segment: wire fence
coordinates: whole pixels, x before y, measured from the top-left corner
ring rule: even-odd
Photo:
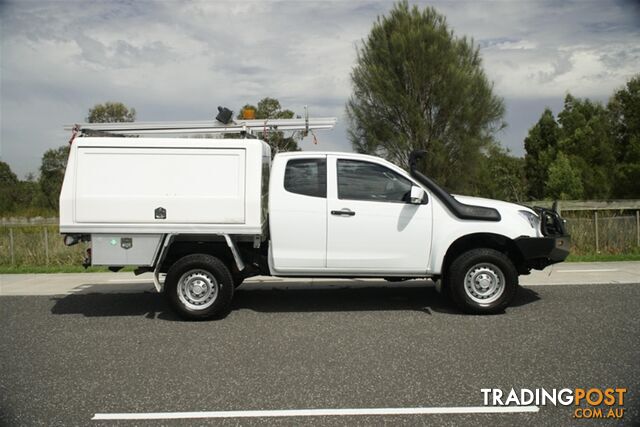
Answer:
[[[628,209],[609,209],[603,208],[591,209],[587,207],[577,208],[570,205],[563,207],[562,215],[567,221],[567,228],[572,240],[571,253],[578,255],[603,253],[610,254],[622,254],[640,251],[640,208]],[[41,266],[77,266],[81,264],[87,245],[82,243],[69,247],[65,246],[57,224],[57,218],[44,221],[15,221],[0,224],[0,267]],[[546,201],[538,204],[543,206]]]
[[[558,211],[567,222],[567,231],[571,235],[572,243],[571,252],[577,255],[592,254],[618,254],[633,253],[640,250],[640,200],[596,200],[592,201],[565,201],[559,202],[557,207]],[[552,201],[535,201],[526,204],[532,206],[552,207]]]
[[[605,253],[618,254],[633,252],[640,248],[640,211],[633,213],[623,213],[592,211],[594,212],[582,211],[578,212],[568,212],[563,215],[567,222],[567,228],[572,240],[572,252],[576,254]]]
[[[57,225],[19,225],[14,224],[0,226],[0,266],[6,267],[33,266],[76,266],[81,265],[86,247],[83,243],[70,247],[65,246]]]

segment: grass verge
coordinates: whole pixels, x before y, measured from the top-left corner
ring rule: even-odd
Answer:
[[[640,252],[633,252],[635,253],[617,254],[584,254],[578,255],[570,254],[565,262],[600,262],[623,261],[640,261]]]

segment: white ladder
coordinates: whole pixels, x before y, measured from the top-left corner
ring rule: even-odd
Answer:
[[[215,120],[201,121],[155,122],[129,122],[107,123],[82,123],[71,125],[65,125],[64,129],[82,134],[88,131],[102,132],[111,134],[124,135],[167,134],[209,134],[242,133],[250,134],[254,132],[275,131],[302,131],[306,133],[311,130],[320,129],[333,129],[337,121],[333,116],[329,118],[316,118],[248,120],[239,119],[229,124],[224,124]]]

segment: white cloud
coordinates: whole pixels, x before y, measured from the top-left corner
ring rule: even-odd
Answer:
[[[513,42],[507,42],[499,44],[496,47],[500,50],[529,50],[537,48],[537,44],[533,42],[525,40],[520,40]]]

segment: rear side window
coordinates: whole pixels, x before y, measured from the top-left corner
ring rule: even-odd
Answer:
[[[288,161],[285,170],[284,187],[288,192],[309,196],[326,198],[326,159],[293,159]]]

